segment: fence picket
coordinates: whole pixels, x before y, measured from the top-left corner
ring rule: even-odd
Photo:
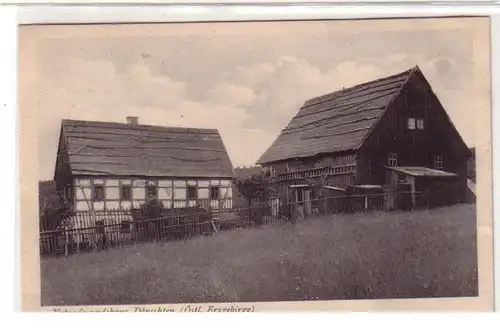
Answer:
[[[216,233],[230,228],[260,226],[277,223],[292,222],[304,216],[304,206],[305,200],[297,202],[291,202],[284,198],[271,200],[265,203],[261,202],[256,202],[249,207],[240,208],[234,207],[226,209],[223,200],[219,205],[219,209],[210,208],[210,204],[201,204],[197,207],[183,207],[173,204],[171,209],[165,209],[166,214],[156,218],[149,218],[141,217],[137,210],[115,210],[103,212],[82,212],[65,221],[68,226],[58,230],[46,230],[43,226],[49,224],[41,215],[40,244],[40,254],[57,254],[61,252],[65,255],[90,251],[98,251],[112,247],[184,239],[196,236]],[[381,210],[391,210],[401,208],[398,203],[410,192],[385,192],[380,194],[369,194],[336,196],[317,198],[309,200],[311,215],[331,215],[341,213],[353,213],[360,212],[367,213],[374,209]],[[427,196],[422,193],[414,193],[417,198],[419,208],[428,208]],[[386,204],[387,200],[392,204]]]

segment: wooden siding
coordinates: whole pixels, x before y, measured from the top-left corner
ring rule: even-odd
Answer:
[[[442,156],[444,171],[456,173],[463,177],[465,186],[465,180],[468,154],[464,152],[463,143],[436,97],[422,79],[418,76],[414,75],[386,113],[381,119],[360,150],[357,159],[358,182],[368,184],[383,184],[386,180],[386,170],[384,166],[388,166],[388,153],[397,153],[397,164],[401,166],[419,166],[435,168],[434,161],[436,156]],[[424,129],[419,129],[416,124],[414,130],[408,129],[408,118],[420,119],[424,120]]]
[[[268,165],[267,167],[273,167],[278,177],[278,181],[290,184],[306,184],[306,179],[316,177],[328,172],[327,184],[335,187],[345,188],[356,183],[357,174],[356,167],[356,154],[343,154],[333,155],[329,155],[306,158],[299,160],[291,160]]]

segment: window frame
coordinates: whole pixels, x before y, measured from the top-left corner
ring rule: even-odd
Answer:
[[[132,201],[132,185],[125,184],[120,186],[120,200],[123,201]],[[126,189],[127,190],[128,190],[128,198],[124,196],[127,196],[125,195],[124,194]]]
[[[425,128],[425,124],[424,119],[416,119],[416,126],[417,130],[424,130]]]
[[[443,157],[442,155],[435,155],[434,158],[434,168],[437,169],[443,169],[444,166]]]
[[[105,201],[105,188],[104,184],[94,184],[92,187],[92,201],[95,202],[101,202]],[[101,193],[101,197],[97,197],[97,192],[99,192]],[[97,189],[99,188],[100,190],[98,191]]]
[[[198,199],[198,195],[197,186],[193,185],[187,185],[186,190],[186,200],[196,200]],[[194,195],[190,195],[190,193],[194,193]]]
[[[389,152],[387,158],[388,156],[388,166],[396,167],[398,164],[398,158],[397,153],[391,152]]]
[[[416,122],[417,122],[415,118],[411,117],[410,116],[407,120],[407,126],[408,130],[416,130]],[[411,123],[412,125],[409,124]]]
[[[210,192],[209,194],[210,200],[220,200],[220,186],[211,186],[210,188]],[[215,198],[213,195],[214,191],[216,193]]]

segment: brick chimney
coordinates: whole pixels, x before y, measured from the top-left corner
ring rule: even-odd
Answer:
[[[133,126],[137,126],[138,124],[138,117],[132,116],[128,116],[126,119],[128,124]]]

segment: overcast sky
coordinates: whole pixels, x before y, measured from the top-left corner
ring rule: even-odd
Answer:
[[[124,122],[127,115],[138,115],[140,124],[215,128],[219,129],[234,166],[253,164],[295,114],[306,99],[345,87],[399,72],[419,65],[468,145],[474,145],[476,132],[469,116],[477,100],[484,98],[490,92],[470,84],[475,81],[474,34],[470,25],[451,22],[442,29],[433,20],[420,20],[398,26],[395,22],[358,21],[349,25],[345,22],[231,23],[221,24],[121,26],[96,26],[31,28],[21,34],[21,42],[30,43],[22,53],[21,72],[31,83],[21,86],[21,97],[28,101],[24,105],[39,116],[40,179],[52,179],[61,119],[65,118]]]

